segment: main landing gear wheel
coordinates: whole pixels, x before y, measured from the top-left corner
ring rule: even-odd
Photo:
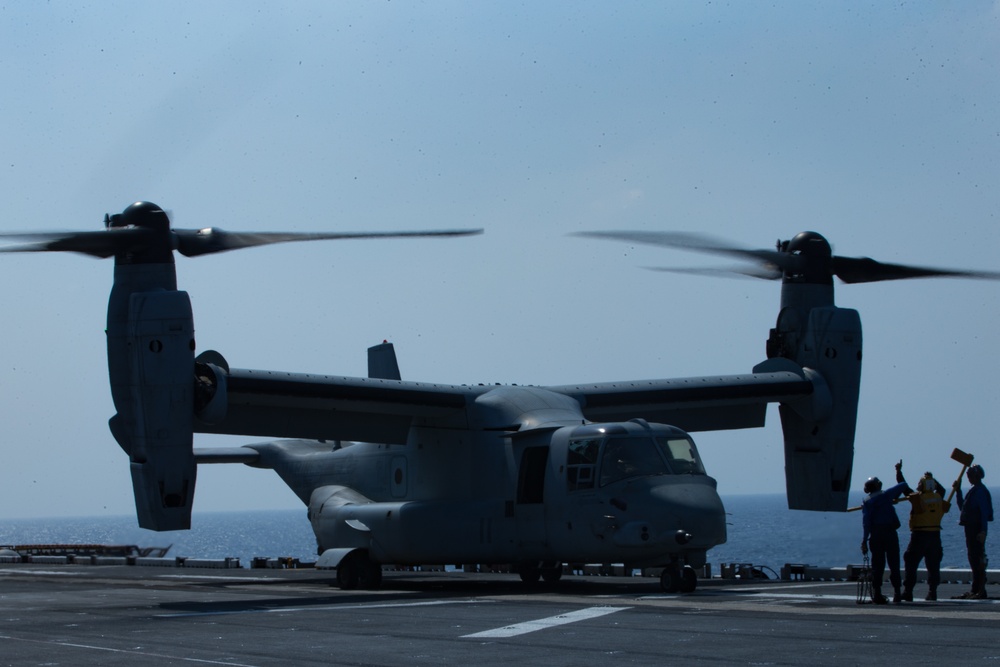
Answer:
[[[561,564],[554,564],[556,565],[545,566],[541,568],[541,576],[545,583],[550,584],[557,584],[561,579],[563,572]]]
[[[527,584],[536,584],[542,576],[542,569],[536,564],[522,563],[517,569],[520,579]]]
[[[697,588],[697,572],[690,566],[685,566],[682,568],[674,563],[663,568],[660,578],[661,589],[665,592],[670,593],[691,593]]]
[[[661,589],[667,593],[675,593],[679,592],[681,579],[680,568],[676,565],[669,565],[664,567],[661,573],[660,580]]]
[[[374,590],[380,588],[382,581],[382,570],[380,564],[372,561],[367,557],[367,553],[363,551],[354,551],[346,556],[337,567],[337,584],[343,590],[352,590],[360,588],[370,590]]]

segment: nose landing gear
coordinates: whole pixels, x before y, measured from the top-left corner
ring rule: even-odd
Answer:
[[[676,564],[671,564],[663,568],[660,578],[661,589],[665,592],[670,593],[691,593],[697,588],[697,572],[690,566],[686,564],[683,568]]]

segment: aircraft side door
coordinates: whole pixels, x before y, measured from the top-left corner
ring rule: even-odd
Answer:
[[[613,527],[608,523],[606,499],[602,499],[597,487],[597,475],[600,447],[604,435],[588,435],[580,437],[571,437],[562,442],[553,442],[553,468],[557,474],[547,489],[546,506],[550,516],[559,518],[549,524],[547,537],[549,544],[554,551],[565,554],[592,554],[603,545],[606,533]],[[560,458],[561,443],[565,442],[565,459]]]
[[[545,482],[548,472],[549,446],[527,446],[519,452],[518,462],[517,492],[514,510],[518,545],[523,548],[540,548],[547,545],[545,509]]]

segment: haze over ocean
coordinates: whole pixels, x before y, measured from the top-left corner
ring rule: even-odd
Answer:
[[[253,557],[293,557],[307,563],[316,559],[315,541],[304,510],[194,513],[192,530],[158,533],[138,528],[133,516],[53,518],[45,519],[0,519],[0,545],[54,543],[135,544],[142,547],[173,545],[168,555],[204,558],[238,557],[244,567],[248,567]],[[768,567],[777,573],[786,562],[836,567],[860,563],[861,513],[817,513],[787,510],[783,494],[757,495],[722,496],[727,512],[728,542],[708,552],[713,574],[718,574],[721,563],[742,563]],[[944,568],[968,568],[963,536],[956,507],[943,520]],[[1000,563],[1000,538],[992,532],[986,546],[991,563]],[[907,508],[901,505],[897,509],[903,526],[899,532],[901,550],[905,550],[910,535],[906,526]]]

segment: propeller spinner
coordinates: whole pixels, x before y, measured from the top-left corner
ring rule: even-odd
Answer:
[[[575,236],[621,241],[731,256],[758,265],[750,269],[710,270],[714,273],[734,273],[767,279],[783,279],[787,282],[831,284],[833,275],[845,283],[860,283],[928,277],[951,277],[1000,280],[1000,272],[959,270],[884,263],[865,257],[856,258],[833,255],[829,242],[817,232],[803,232],[788,241],[779,241],[775,250],[747,249],[703,235],[679,232],[615,231],[578,232]],[[693,270],[678,268],[650,267],[661,271],[688,272]],[[695,273],[706,273],[705,269],[695,269]]]
[[[391,232],[333,232],[329,233],[291,232],[230,232],[217,228],[208,228],[197,230],[171,229],[168,215],[161,207],[149,202],[137,202],[127,207],[121,214],[105,215],[105,231],[21,233],[1,233],[0,238],[23,240],[24,244],[0,248],[0,252],[74,252],[101,258],[114,256],[129,263],[170,262],[173,249],[190,258],[191,257],[265,245],[293,242],[349,239],[464,236],[482,233],[482,229],[435,230]]]

